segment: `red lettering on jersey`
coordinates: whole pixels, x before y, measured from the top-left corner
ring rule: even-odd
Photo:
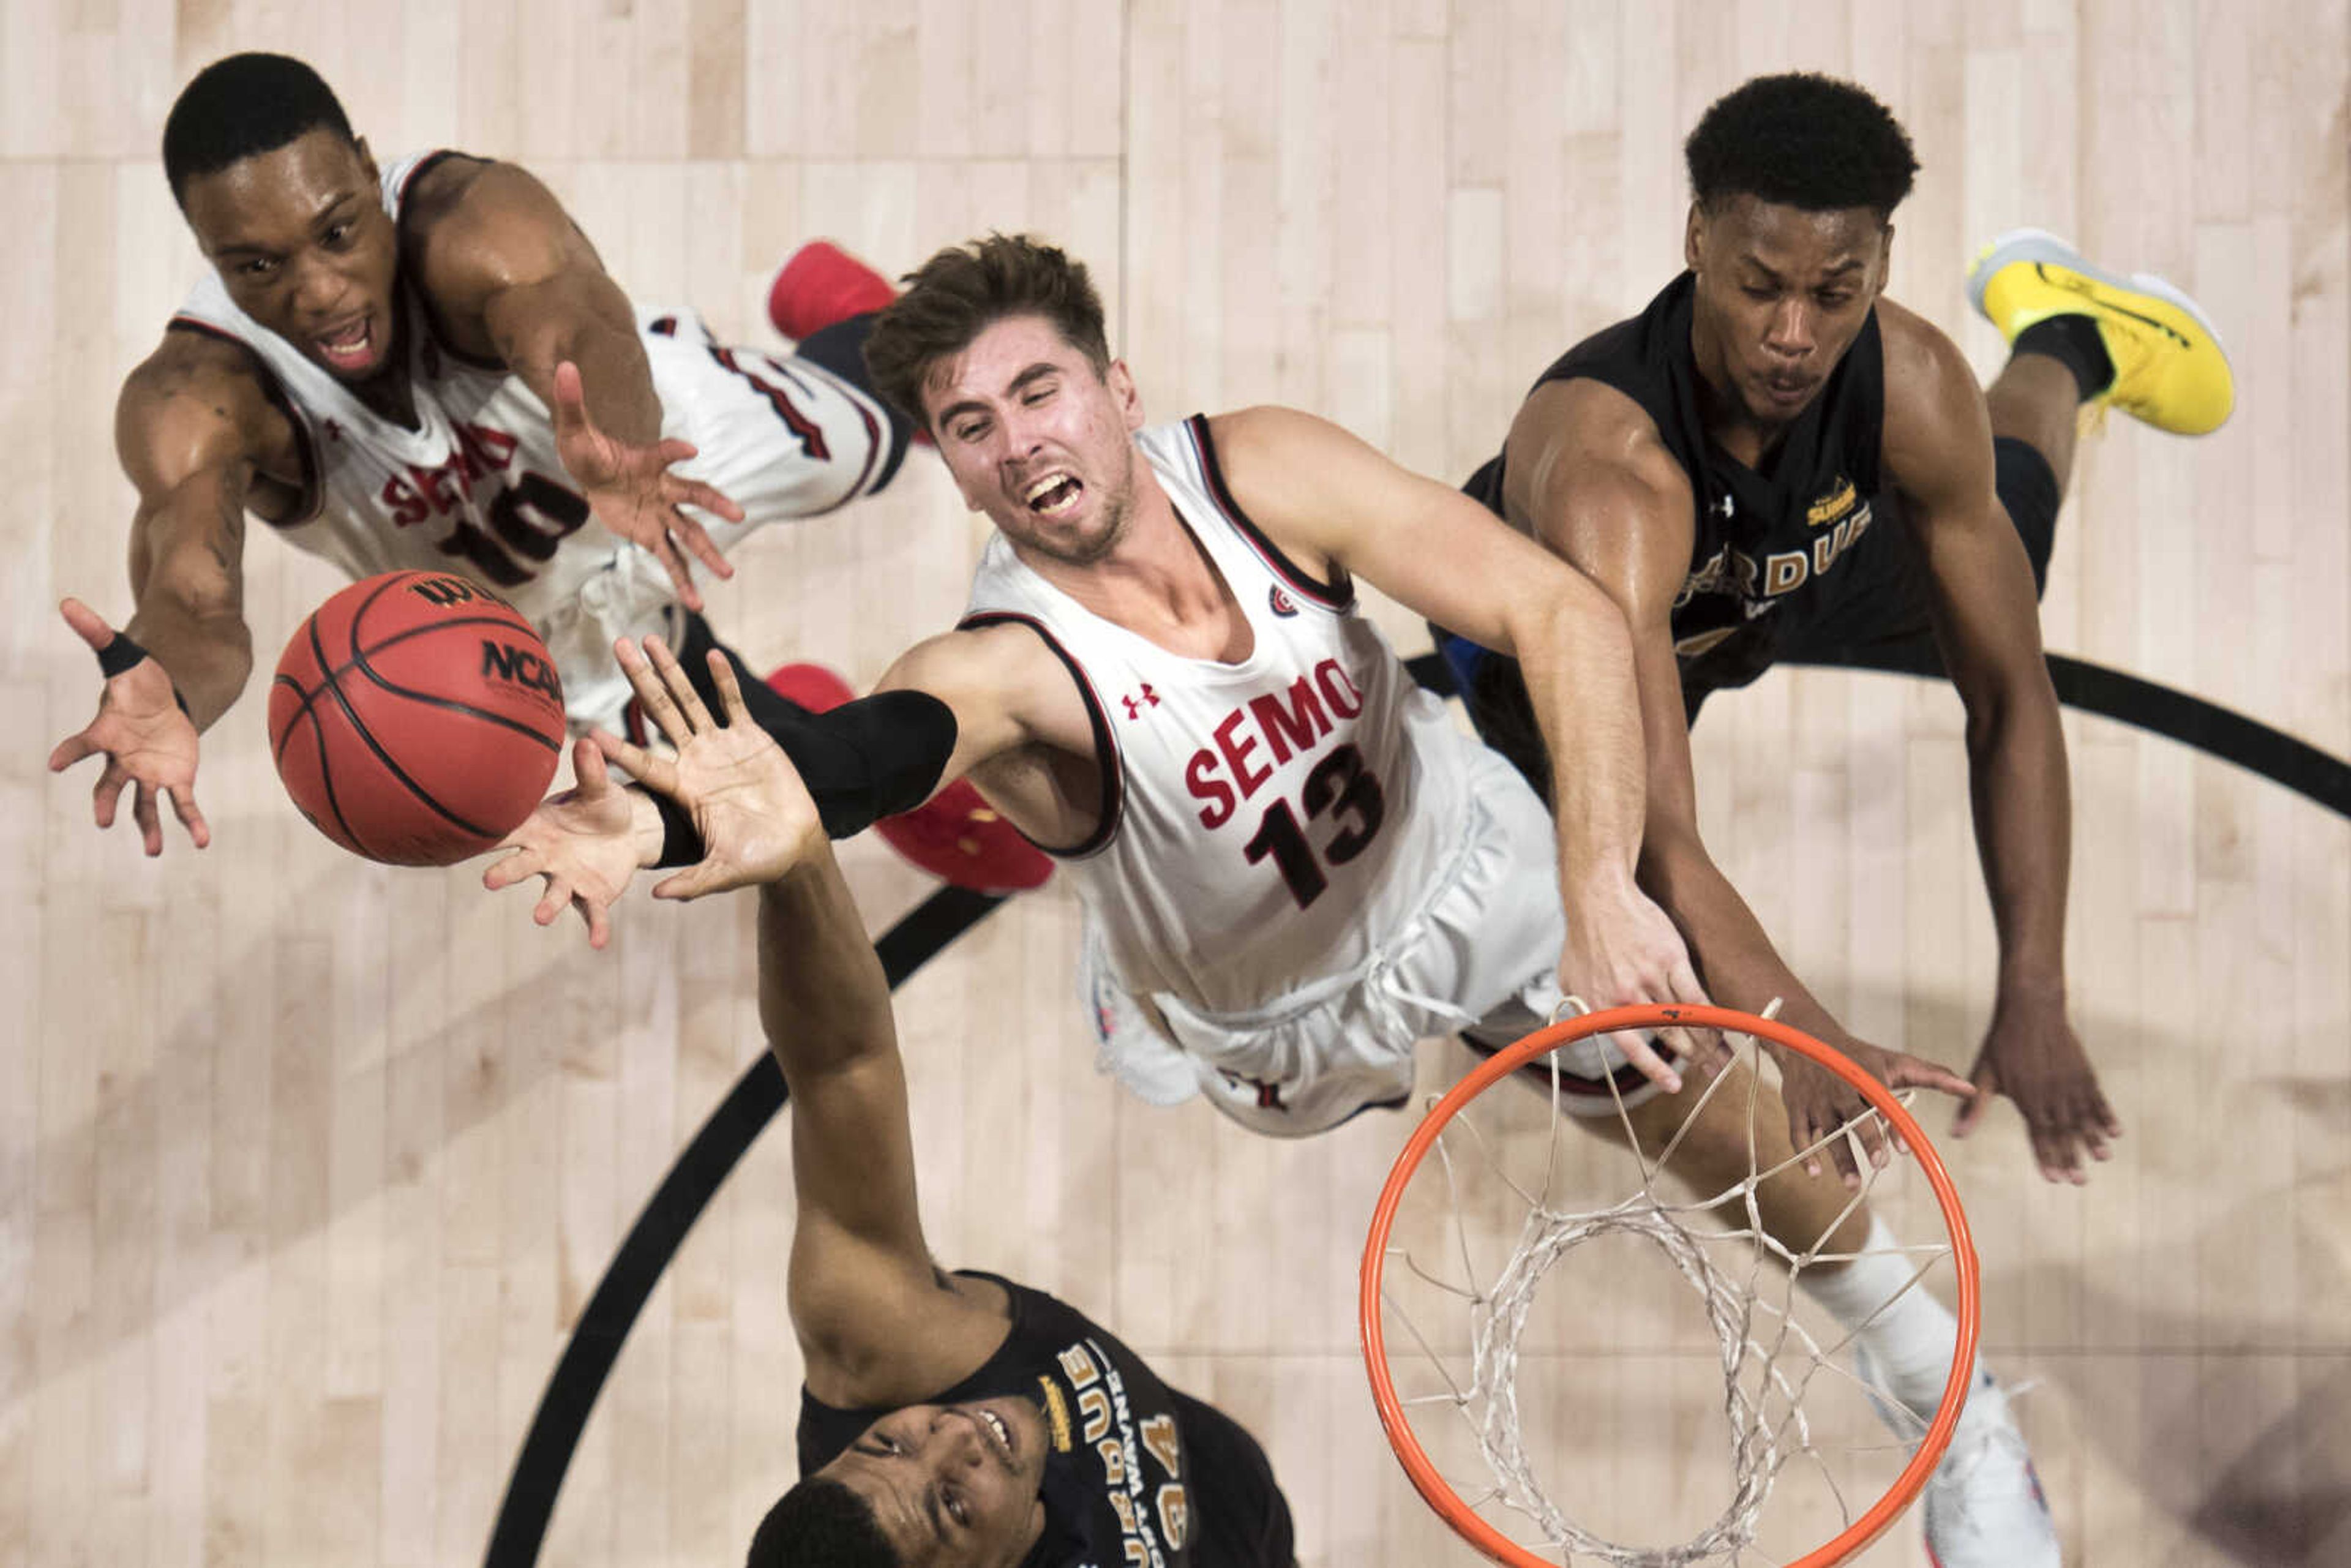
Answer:
[[[1237,797],[1228,784],[1214,775],[1218,760],[1213,752],[1204,748],[1193,755],[1186,768],[1186,789],[1196,799],[1208,803],[1198,814],[1202,826],[1213,831],[1232,819],[1237,804]]]
[[[518,437],[491,427],[456,422],[455,427],[461,450],[485,472],[492,470],[504,471],[510,464],[518,447]]]
[[[1245,716],[1245,710],[1236,708],[1216,727],[1213,735],[1238,786],[1242,799],[1249,798],[1271,775],[1271,768],[1260,767],[1252,771],[1246,759],[1258,747],[1255,737],[1238,737],[1234,733]]]
[[[387,478],[381,495],[381,501],[391,508],[391,520],[396,527],[406,527],[424,520],[430,514],[430,509],[413,487],[397,475]]]
[[[1276,767],[1290,759],[1293,746],[1299,755],[1311,750],[1314,741],[1332,732],[1332,725],[1312,688],[1311,678],[1303,675],[1289,689],[1290,706],[1285,707],[1280,695],[1262,695],[1250,699],[1249,709],[1270,747]]]
[[[1325,659],[1316,665],[1313,673],[1316,685],[1332,712],[1341,718],[1352,719],[1362,712],[1363,695],[1335,659]]]
[[[427,469],[409,464],[408,472],[417,489],[431,505],[435,513],[444,515],[456,507],[459,498],[451,486],[451,472],[448,466]]]

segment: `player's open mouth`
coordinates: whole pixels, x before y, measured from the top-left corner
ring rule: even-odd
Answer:
[[[1024,503],[1034,516],[1050,517],[1061,515],[1074,507],[1081,496],[1083,487],[1079,480],[1065,472],[1056,471],[1031,483],[1024,494]]]
[[[1766,394],[1776,404],[1786,406],[1801,403],[1808,399],[1815,389],[1816,383],[1810,381],[1791,382],[1772,377],[1765,377],[1763,383]]]
[[[976,1413],[979,1420],[991,1433],[1009,1458],[1015,1451],[1013,1434],[1008,1425],[992,1410],[981,1409]]]
[[[376,357],[371,312],[313,338],[321,356],[332,370],[346,372],[358,372],[372,369]]]

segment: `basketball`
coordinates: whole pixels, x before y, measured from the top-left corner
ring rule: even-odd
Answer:
[[[458,576],[406,570],[363,579],[334,594],[295,632],[279,661],[270,690],[268,721],[273,758],[287,791],[304,816],[337,844],[371,860],[399,865],[449,865],[491,848],[528,816],[552,779],[566,735],[564,699],[553,662],[528,619],[489,591]]]

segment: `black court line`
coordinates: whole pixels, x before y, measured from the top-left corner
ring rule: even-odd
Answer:
[[[593,1406],[636,1317],[673,1256],[740,1156],[786,1102],[785,1084],[772,1056],[762,1055],[697,1132],[634,1224],[586,1307],[554,1371],[518,1456],[487,1548],[485,1568],[534,1568],[569,1461]],[[2278,730],[2201,699],[2094,664],[2053,653],[2047,659],[2059,698],[2068,706],[2158,734],[2256,773],[2343,817],[2351,818],[2351,765]],[[946,887],[904,918],[876,943],[892,989],[1004,900]],[[1442,657],[1431,652],[1405,662],[1419,684],[1444,695],[1456,694]],[[1936,672],[1880,666],[1913,675]]]
[[[755,1138],[787,1102],[786,1083],[772,1055],[763,1053],[716,1109],[675,1162],[619,1248],[556,1365],[511,1474],[486,1555],[486,1568],[528,1568],[537,1562],[563,1479],[592,1407],[644,1302],[693,1226]],[[893,991],[954,939],[1004,902],[1000,897],[949,887],[941,889],[890,929],[875,944]]]

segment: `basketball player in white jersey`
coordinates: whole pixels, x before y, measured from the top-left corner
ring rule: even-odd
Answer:
[[[967,503],[996,523],[963,624],[901,656],[864,704],[894,706],[893,744],[867,744],[858,760],[878,784],[969,776],[1015,826],[1062,861],[1085,909],[1081,984],[1103,1063],[1144,1099],[1168,1103],[1197,1093],[1255,1132],[1302,1136],[1409,1096],[1416,1040],[1451,1030],[1498,1044],[1542,1021],[1566,990],[1597,1006],[1699,998],[1678,937],[1632,881],[1638,838],[1624,792],[1642,786],[1625,624],[1599,611],[1588,579],[1545,565],[1450,488],[1406,473],[1329,423],[1273,407],[1146,428],[1132,375],[1107,352],[1101,306],[1081,267],[1050,246],[999,235],[934,256],[865,342],[875,386],[930,431]],[[1956,1329],[1852,1192],[1790,1171],[1761,1190],[1763,1225],[1789,1248],[1875,1254],[1802,1277],[1890,1381],[1949,1371]],[[1356,575],[1413,608],[1446,602],[1511,642],[1551,743],[1557,828],[1514,768],[1453,727],[1354,607]],[[639,865],[695,857],[691,828],[589,765],[581,791],[542,807],[485,879],[494,887],[544,875],[543,922],[568,903],[606,905]],[[1574,1052],[1568,1105],[1595,1132],[1614,1130],[1616,1093],[1653,1153],[1689,1117],[1678,1073],[1635,1039]],[[1682,1138],[1677,1163],[1697,1190],[1722,1191],[1749,1171],[1748,1095],[1715,1094]],[[1966,1081],[1919,1059],[1865,1047],[1855,1058],[1888,1082],[1966,1095]],[[1768,1168],[1790,1158],[1785,1110],[1767,1087],[1751,1151]],[[1965,1514],[1978,1466],[1962,1461],[1929,1488],[1929,1513]],[[683,897],[730,884],[707,862],[655,888]],[[1995,1389],[1970,1405],[2019,1446]],[[1856,1181],[1842,1138],[1829,1155]]]
[[[554,653],[574,726],[618,723],[630,694],[608,653],[614,635],[663,631],[693,645],[710,642],[688,558],[726,576],[726,549],[753,526],[827,512],[886,484],[903,454],[906,427],[856,382],[862,319],[838,323],[782,359],[716,345],[691,313],[635,310],[551,192],[519,167],[440,152],[379,167],[327,86],[299,60],[253,53],[216,61],[184,89],[164,129],[166,177],[214,272],[196,285],[155,352],[127,379],[118,412],[118,449],[140,496],[129,555],[137,609],[122,637],[71,600],[66,619],[98,651],[109,683],[97,719],[53,753],[52,768],[104,751],[95,816],[107,827],[126,782],[149,854],[162,852],[157,795],[165,795],[200,848],[210,837],[193,794],[199,736],[235,701],[254,663],[240,598],[246,513],[357,577],[402,568],[463,571],[529,615]]]

